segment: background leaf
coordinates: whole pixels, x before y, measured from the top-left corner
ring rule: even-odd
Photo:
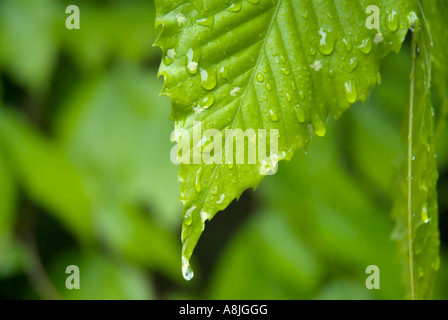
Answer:
[[[436,272],[440,269],[438,216],[437,193],[436,188],[438,176],[435,146],[433,139],[434,131],[434,113],[430,100],[431,62],[431,40],[428,27],[423,20],[422,31],[413,33],[412,52],[412,60],[409,116],[407,170],[394,212],[398,220],[397,224],[396,237],[401,240],[404,259],[408,264],[406,270],[409,281],[409,295],[411,299],[429,299],[432,295]]]

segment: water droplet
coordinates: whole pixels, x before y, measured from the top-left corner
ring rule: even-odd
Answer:
[[[178,26],[182,26],[186,21],[186,19],[182,13],[176,13],[175,16],[178,23]]]
[[[268,83],[266,85],[266,89],[269,91],[273,90],[272,89],[271,85]]]
[[[190,48],[187,53],[186,55],[188,60],[187,69],[187,71],[191,74],[196,74],[198,70],[198,64],[195,60],[194,62],[194,53],[192,49]]]
[[[194,273],[186,257],[182,257],[182,273],[185,280],[189,281],[194,277]]]
[[[306,119],[305,111],[304,111],[302,107],[298,105],[298,106],[293,107],[296,118],[297,119],[299,123],[304,123]]]
[[[278,120],[278,116],[277,114],[274,110],[270,109],[272,110],[269,110],[269,115],[271,120],[275,122],[279,121]]]
[[[410,12],[407,17],[408,19],[408,26],[411,30],[412,32],[419,31],[420,29],[420,21],[416,13],[414,12]]]
[[[230,95],[235,97],[241,90],[241,88],[239,87],[235,87],[230,91]]]
[[[216,195],[218,192],[218,188],[216,185],[211,189],[211,193],[214,195]]]
[[[197,19],[197,24],[202,26],[209,27],[213,27],[214,23],[214,16],[209,16],[209,17],[198,20]]]
[[[372,44],[372,40],[369,38],[365,38],[367,39],[362,40],[361,44],[358,47],[358,48],[363,54],[367,54],[366,55],[371,53],[373,45]]]
[[[317,114],[313,118],[313,124],[314,132],[317,136],[322,137],[324,137],[326,134],[326,127],[324,123]]]
[[[311,68],[317,72],[318,71],[321,69],[322,69],[322,64],[320,60],[315,60],[311,66],[310,64],[310,68]]]
[[[352,41],[349,39],[345,39],[345,38],[341,41],[343,41],[345,50],[348,52],[349,52],[352,50],[353,44],[352,46]]]
[[[195,211],[196,207],[194,204],[193,206],[186,211],[184,215],[184,221],[187,225],[191,225],[192,221],[192,213]]]
[[[382,81],[382,77],[380,72],[377,72],[377,84],[381,84]]]
[[[290,71],[288,69],[282,68],[281,71],[284,75],[288,76],[290,73]]]
[[[422,210],[422,213],[421,214],[422,220],[425,224],[429,222],[430,220],[428,213],[428,211],[427,206],[424,206]]]
[[[348,70],[350,73],[354,71],[358,66],[358,58],[356,57],[351,57],[349,63]]]
[[[177,54],[174,49],[168,49],[166,55],[165,57],[164,55],[164,62],[166,65],[170,65],[174,60]]]
[[[423,278],[424,274],[424,272],[422,268],[423,267],[418,267],[418,276],[419,278]]]
[[[398,16],[396,11],[394,10],[388,10],[387,13],[388,15],[386,20],[386,24],[389,30],[393,32],[397,30],[398,28]]]
[[[259,73],[258,73],[256,77],[257,81],[262,82],[263,82],[264,78],[263,74]]]
[[[308,11],[309,10],[305,10],[302,14],[301,12],[301,17],[305,18],[303,19],[308,19],[309,14]]]
[[[346,97],[347,101],[351,104],[355,103],[357,99],[357,94],[356,85],[350,80],[345,83],[345,87]]]
[[[384,40],[384,38],[381,32],[378,32],[375,36],[373,42],[376,44],[382,43]]]
[[[200,69],[201,77],[201,85],[204,89],[209,90],[209,91],[214,89],[215,88],[217,84],[216,73],[214,70],[212,70],[208,72],[206,70],[202,69]]]
[[[195,180],[195,189],[197,193],[198,191],[198,194],[201,190],[201,186],[200,182],[202,171],[202,167],[201,167],[197,170]]]
[[[286,91],[285,96],[288,102],[291,102],[292,98],[290,94],[287,92]]]
[[[225,194],[221,194],[219,199],[216,203],[216,204],[220,204],[223,203],[223,202],[225,198]]]
[[[164,64],[167,66],[173,63],[173,59],[172,59],[168,56],[164,56],[163,59]]]
[[[206,109],[213,105],[215,98],[213,94],[211,93],[210,93],[203,98],[200,103],[201,106]]]
[[[319,34],[321,37],[318,47],[318,50],[324,55],[329,55],[333,53],[335,45],[335,41],[331,35],[330,33],[325,32],[323,28],[319,29]]]
[[[229,8],[228,6],[227,11],[232,12],[239,12],[241,10],[242,6],[242,2],[235,2],[237,3],[233,3]]]

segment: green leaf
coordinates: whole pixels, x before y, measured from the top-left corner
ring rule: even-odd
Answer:
[[[425,20],[423,20],[422,30],[413,34],[412,45],[412,61],[410,95],[408,129],[408,150],[406,172],[394,211],[397,221],[395,237],[401,240],[401,247],[406,264],[405,273],[407,277],[409,299],[431,299],[436,273],[440,266],[437,191],[438,172],[434,141],[434,118],[435,114],[430,101],[431,65],[432,40]]]
[[[298,299],[307,297],[316,291],[323,278],[323,264],[316,258],[316,252],[294,234],[292,227],[285,218],[281,211],[269,209],[263,209],[242,228],[227,247],[216,268],[210,284],[210,295],[212,299]],[[238,278],[240,281],[231,281]]]
[[[193,250],[204,228],[206,220],[212,219],[217,212],[225,208],[246,189],[258,187],[267,171],[275,172],[278,160],[289,160],[297,149],[308,145],[312,135],[324,136],[326,132],[326,122],[328,115],[337,118],[351,105],[359,100],[365,102],[373,86],[379,82],[379,60],[393,50],[398,51],[409,26],[416,21],[417,1],[368,1],[381,8],[380,30],[366,29],[367,5],[364,1],[298,1],[286,0],[202,1],[163,1],[156,2],[156,26],[163,26],[156,44],[162,48],[163,57],[159,75],[165,75],[165,85],[162,93],[170,97],[172,104],[171,118],[176,122],[176,128],[191,133],[196,120],[201,122],[201,133],[209,129],[217,129],[224,135],[225,129],[278,130],[278,153],[272,153],[264,163],[260,159],[254,164],[226,165],[228,158],[220,164],[180,164],[181,198],[184,204],[184,220],[182,234],[182,257],[184,277],[189,278],[193,275],[189,263]],[[222,146],[228,146],[231,140],[227,137],[222,139]]]
[[[58,6],[55,1],[43,0],[5,0],[0,2],[0,66],[12,76],[17,83],[23,85],[33,93],[48,89],[50,82],[50,78],[55,65],[57,44],[54,30],[57,15],[65,11],[58,12]]]
[[[180,281],[176,260],[179,247],[175,237],[168,230],[176,227],[180,205],[176,201],[176,167],[167,161],[167,157],[154,157],[154,149],[169,155],[169,129],[166,125],[168,121],[165,101],[156,99],[162,84],[149,72],[143,72],[127,64],[116,66],[111,72],[85,81],[81,84],[72,88],[55,121],[56,142],[63,148],[81,176],[82,180],[88,187],[96,229],[96,235],[111,251],[116,252],[139,265],[159,270],[173,279]]]
[[[171,228],[177,228],[180,205],[176,200],[178,189],[176,181],[176,168],[168,159],[170,144],[168,140],[170,133],[168,118],[168,99],[157,99],[162,84],[149,72],[141,72],[136,68],[121,64],[108,74],[82,82],[79,86],[72,87],[55,122],[56,139],[76,165],[86,182],[90,184],[96,194],[106,194],[115,202],[128,203],[139,203],[151,209],[156,221]],[[154,149],[167,156],[154,156]]]

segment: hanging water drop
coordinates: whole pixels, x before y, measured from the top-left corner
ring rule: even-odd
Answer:
[[[347,102],[348,102],[351,104],[355,103],[357,99],[357,92],[355,84],[350,80],[345,83],[345,90]]]
[[[320,117],[316,115],[313,120],[313,124],[314,132],[317,136],[322,137],[324,137],[326,134],[326,127],[324,123],[320,118]]]
[[[386,12],[388,15],[386,20],[386,24],[389,30],[393,32],[397,30],[398,28],[398,16],[396,11],[394,10],[390,10]]]
[[[194,273],[187,258],[183,256],[182,259],[182,273],[185,280],[189,281],[194,277]]]
[[[257,81],[259,82],[263,82],[264,78],[263,74],[259,73],[258,73],[256,77]]]

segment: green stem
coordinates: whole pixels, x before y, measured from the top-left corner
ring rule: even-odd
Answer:
[[[415,67],[417,56],[417,44],[415,32],[412,36],[412,43],[411,47],[412,53],[411,71],[410,92],[409,115],[408,140],[408,168],[407,173],[408,195],[408,200],[407,204],[408,208],[407,213],[408,219],[408,246],[409,264],[410,286],[410,294],[412,300],[416,300],[415,287],[414,257],[413,246],[412,207],[412,183],[413,169],[412,165],[413,149],[413,132],[414,110],[414,100],[415,78]]]

